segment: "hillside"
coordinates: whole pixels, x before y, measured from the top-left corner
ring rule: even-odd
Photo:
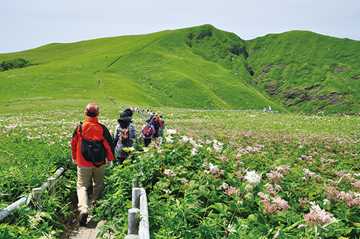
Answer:
[[[292,31],[281,34],[275,34],[269,35],[252,40],[247,43],[249,54],[248,63],[254,72],[251,82],[270,96],[281,102],[284,106],[296,111],[315,112],[321,111],[330,112],[359,112],[360,106],[360,96],[359,92],[360,86],[360,42],[347,39],[341,39],[304,31]]]
[[[248,84],[246,72],[236,75],[220,64],[208,60],[195,52],[204,50],[200,43],[195,48],[189,47],[188,37],[191,32],[194,36],[194,46],[198,42],[209,38],[213,43],[223,41],[225,50],[231,42],[242,41],[237,36],[216,29],[210,26],[212,37],[206,36],[208,25],[194,28],[160,32],[147,35],[127,36],[99,39],[66,44],[52,44],[22,52],[0,55],[0,62],[9,61],[20,58],[29,62],[26,66],[0,71],[0,79],[2,86],[0,90],[0,96],[1,108],[5,111],[28,109],[34,103],[41,109],[58,108],[72,108],[76,106],[83,106],[88,100],[95,100],[103,105],[135,104],[140,105],[224,109],[260,109],[265,106],[270,105],[277,109],[281,109]],[[233,55],[238,58],[242,56]]]
[[[43,109],[65,108],[72,109],[83,105],[90,100],[94,100],[107,107],[127,104],[149,106],[213,109],[261,109],[265,106],[271,105],[276,110],[285,111],[318,112],[335,113],[339,112],[354,113],[360,110],[360,96],[357,92],[360,87],[360,42],[325,36],[310,32],[295,31],[264,36],[246,42],[234,34],[222,31],[210,25],[203,25],[195,27],[143,35],[105,38],[65,44],[55,43],[26,51],[8,54],[0,54],[0,109],[4,112],[32,109],[33,105],[37,106],[36,110]]]

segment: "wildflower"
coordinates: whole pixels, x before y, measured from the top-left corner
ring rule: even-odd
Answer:
[[[281,174],[286,175],[290,170],[290,166],[286,165],[280,165],[282,166],[278,166],[276,169],[276,171],[280,172]]]
[[[165,137],[166,141],[167,142],[171,144],[174,142],[172,137],[170,136],[172,135],[168,136]]]
[[[256,186],[259,182],[260,184],[261,176],[254,171],[247,171],[247,172],[244,178],[248,183],[255,186],[255,184]]]
[[[356,190],[360,190],[360,180],[357,180],[351,184]]]
[[[312,156],[302,155],[301,155],[299,159],[305,161],[310,161],[314,158]]]
[[[215,151],[216,152],[220,152],[223,148],[223,143],[220,142],[216,140],[213,140],[213,148]]]
[[[167,135],[173,135],[177,133],[177,130],[175,129],[167,129],[166,132]]]
[[[186,178],[180,178],[180,182],[183,184],[185,184],[189,182]]]
[[[360,206],[360,195],[359,193],[347,192],[337,190],[336,188],[331,186],[326,188],[326,195],[329,200],[336,201],[342,201],[349,207]]]
[[[308,169],[304,168],[306,169],[303,169],[304,175],[304,180],[306,180],[317,177],[319,176],[317,174],[313,172]]]
[[[209,171],[212,175],[216,176],[220,176],[224,174],[224,171],[219,169],[215,164],[214,166],[211,162],[209,165]]]
[[[252,153],[256,153],[260,151],[261,151],[262,148],[264,148],[264,145],[257,144],[254,146],[247,146],[243,148],[240,148],[236,157],[239,158],[241,157],[241,155]]]
[[[265,212],[269,214],[274,214],[282,211],[286,211],[289,207],[288,202],[280,197],[278,196],[274,198],[268,196],[262,192],[259,192],[258,195],[260,197],[260,201],[261,201],[264,207]]]
[[[229,188],[229,185],[225,182],[224,182],[220,185],[219,189],[221,190],[225,190]]]
[[[231,195],[236,194],[240,191],[236,188],[231,186],[229,187],[225,190],[225,194],[229,196],[233,196]]]
[[[185,143],[189,142],[190,138],[184,135],[183,137],[182,135],[181,142]]]
[[[283,177],[283,176],[279,171],[273,170],[266,174],[269,180],[274,183],[279,183]]]
[[[312,225],[323,225],[328,224],[334,221],[335,219],[332,214],[320,208],[320,206],[313,203],[312,204],[310,210],[310,212],[304,215],[304,219],[307,224]]]
[[[168,177],[172,177],[176,176],[176,172],[175,174],[172,170],[168,169],[165,169],[164,171],[164,175]]]
[[[277,184],[273,185],[271,184],[267,184],[266,187],[267,192],[272,196],[278,195],[276,194],[282,190],[281,186]]]
[[[196,147],[193,147],[191,151],[191,156],[195,156],[196,155],[198,151]]]

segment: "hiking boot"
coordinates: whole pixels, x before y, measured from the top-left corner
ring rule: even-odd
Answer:
[[[88,213],[80,213],[79,218],[79,222],[80,226],[86,226],[87,221]]]

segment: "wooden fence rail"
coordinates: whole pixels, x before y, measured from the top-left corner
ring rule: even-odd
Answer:
[[[62,166],[54,173],[54,175],[50,177],[38,188],[34,188],[30,194],[26,196],[21,197],[20,199],[6,207],[6,208],[0,210],[0,221],[4,220],[7,216],[8,216],[15,210],[21,206],[28,203],[31,199],[37,201],[40,197],[40,196],[46,189],[50,188],[55,185],[57,179],[62,175],[65,170]]]

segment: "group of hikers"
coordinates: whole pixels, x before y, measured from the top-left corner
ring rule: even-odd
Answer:
[[[151,112],[147,110],[149,117],[142,128],[141,133],[139,138],[137,137],[136,130],[132,119],[133,115],[138,109],[128,108],[121,112],[118,120],[118,124],[112,136],[107,127],[99,122],[98,118],[100,111],[99,106],[95,103],[89,103],[85,109],[85,119],[76,128],[73,134],[71,142],[73,163],[77,165],[77,193],[78,199],[79,221],[81,226],[86,226],[89,210],[89,196],[88,198],[89,189],[92,188],[92,196],[91,198],[93,203],[99,198],[103,190],[104,184],[104,176],[106,164],[113,164],[113,162],[120,164],[129,156],[129,150],[125,150],[132,147],[136,144],[142,144],[146,147],[154,140],[157,145],[160,143],[160,137],[162,136],[164,128],[164,121],[161,115]]]

